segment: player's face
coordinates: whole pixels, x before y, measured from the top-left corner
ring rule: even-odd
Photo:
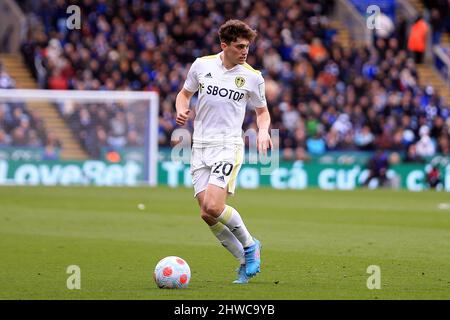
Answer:
[[[248,55],[249,47],[249,41],[245,39],[241,38],[236,38],[238,39],[234,42],[229,43],[231,44],[222,44],[222,48],[227,59],[233,64],[244,64],[246,61]]]

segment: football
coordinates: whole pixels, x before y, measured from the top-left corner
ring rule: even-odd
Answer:
[[[173,289],[186,288],[189,284],[191,275],[190,268],[187,262],[183,259],[179,257],[175,256],[168,256],[159,261],[156,266],[154,272],[153,276],[155,282],[159,288]]]

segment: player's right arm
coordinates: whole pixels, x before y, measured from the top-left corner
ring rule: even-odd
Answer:
[[[186,80],[183,87],[176,97],[176,113],[177,111],[176,123],[181,126],[185,124],[189,116],[190,111],[189,104],[190,100],[194,94],[198,89],[199,81],[198,83],[197,69],[199,64],[198,59],[196,59],[189,70]]]
[[[184,88],[182,88],[180,92],[178,94],[176,98],[176,113],[177,111],[176,123],[181,126],[185,124],[189,117],[190,110],[189,108],[189,104],[190,100],[194,94],[195,93],[189,91]]]

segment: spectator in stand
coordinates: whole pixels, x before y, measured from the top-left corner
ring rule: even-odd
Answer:
[[[414,24],[411,27],[410,33],[408,41],[408,49],[412,54],[414,58],[415,63],[419,64],[423,63],[426,47],[427,39],[428,27],[426,22],[420,14],[416,19]]]
[[[12,139],[11,146],[18,147],[20,147],[27,146],[28,142],[26,132],[24,128],[20,127],[17,127],[12,130]]]
[[[15,82],[3,68],[2,63],[0,60],[0,89],[8,89],[15,88]]]
[[[310,46],[309,47],[309,55],[314,62],[321,63],[326,60],[328,54],[326,48],[322,45],[322,41],[318,38],[314,38]]]
[[[421,157],[430,157],[435,155],[435,150],[436,150],[434,142],[431,139],[429,135],[430,130],[428,126],[424,125],[422,126],[421,126],[419,131],[420,139],[416,144],[416,146],[417,154]]]
[[[0,147],[5,147],[9,145],[10,145],[11,139],[1,127],[0,125]]]
[[[323,129],[320,127],[318,127],[314,136],[307,138],[306,142],[307,148],[308,153],[312,155],[323,155],[326,151],[326,144],[324,139],[323,138]]]
[[[300,116],[298,111],[297,110],[293,108],[292,104],[289,102],[284,102],[280,104],[280,108],[283,112],[282,116],[283,124],[290,132],[294,132],[297,127],[300,120]]]
[[[114,148],[118,149],[126,145],[126,138],[127,130],[124,112],[117,112],[113,118],[110,123],[111,125],[111,133],[109,137],[108,138],[108,144],[112,146]]]
[[[440,136],[438,140],[438,149],[441,154],[445,157],[449,157],[450,155],[450,138],[445,134],[444,134]]]
[[[9,112],[9,105],[8,105],[5,103],[0,103],[0,128],[2,128],[5,130],[7,129],[8,119],[6,118],[9,118],[9,114],[7,115],[8,110]]]
[[[45,140],[45,146],[51,146],[55,148],[61,149],[62,148],[62,144],[60,140],[56,137],[55,133],[51,131],[48,131]]]
[[[59,69],[54,69],[51,73],[48,79],[48,85],[49,89],[66,90],[68,89],[68,82],[66,78],[64,77]]]
[[[401,50],[405,50],[407,46],[407,40],[406,42],[407,36],[407,20],[405,16],[401,13],[397,15],[396,27],[394,33],[395,38],[398,39],[399,43],[399,47]]]
[[[431,165],[426,174],[426,178],[428,186],[432,189],[438,189],[442,188],[442,183],[440,170],[439,170],[438,166],[434,165]]]
[[[142,146],[142,142],[140,140],[139,135],[136,130],[129,130],[127,134],[127,147],[137,147]]]
[[[38,136],[37,132],[33,129],[30,129],[28,135],[28,139],[27,146],[32,147],[40,147],[42,146],[42,142]]]
[[[58,160],[59,158],[59,154],[56,148],[52,145],[45,145],[44,150],[42,156],[42,160]]]
[[[378,181],[378,186],[384,187],[388,181],[387,172],[389,168],[389,164],[388,155],[384,150],[378,149],[375,153],[370,159],[368,163],[369,174],[367,178],[362,185],[367,186],[371,183],[372,179],[376,178]]]
[[[436,45],[440,43],[441,35],[444,30],[444,22],[442,18],[441,14],[438,9],[434,8],[432,8],[430,12],[430,23],[432,34],[432,45]]]
[[[425,6],[429,11],[430,20],[430,24],[432,29],[432,38],[433,44],[439,44],[442,33],[446,32],[450,34],[450,2],[447,0],[434,0],[432,1],[422,1]]]
[[[300,146],[295,149],[295,159],[296,161],[300,161],[307,162],[311,160],[311,158],[309,154],[307,152],[304,147],[303,147]]]
[[[421,156],[417,154],[416,145],[414,144],[410,144],[408,147],[406,155],[403,161],[407,163],[424,163],[425,161]]]
[[[370,128],[368,125],[364,125],[361,129],[357,129],[355,136],[355,143],[359,150],[364,151],[370,151],[374,149],[374,136],[370,130]]]

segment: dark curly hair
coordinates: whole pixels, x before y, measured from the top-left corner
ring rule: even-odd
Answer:
[[[229,45],[232,41],[233,42],[237,41],[237,38],[243,38],[249,40],[250,43],[256,38],[257,32],[249,27],[247,24],[242,21],[238,20],[229,20],[223,24],[220,28],[218,32],[220,41],[225,43]]]

